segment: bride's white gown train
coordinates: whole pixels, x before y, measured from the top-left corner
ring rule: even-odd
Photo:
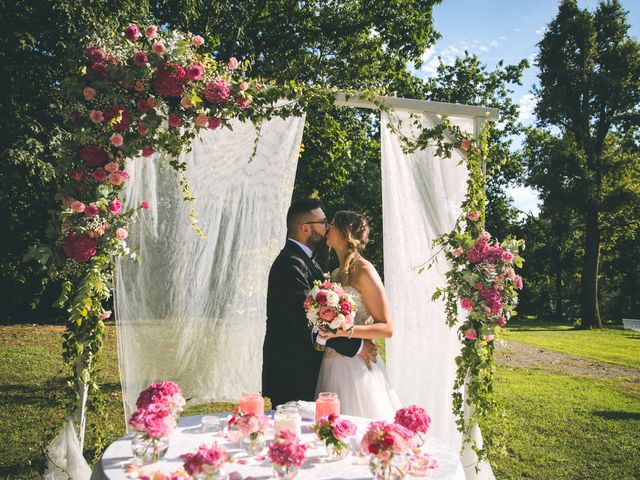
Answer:
[[[340,400],[342,414],[360,416],[380,420],[393,420],[395,413],[401,406],[398,396],[391,386],[386,376],[384,364],[379,355],[369,370],[363,360],[357,355],[353,357],[346,357],[328,347],[324,354],[319,374],[316,393],[325,392],[336,392]],[[359,325],[365,325],[373,323],[373,319],[365,306],[360,293],[356,288],[346,285],[345,290],[352,295],[357,308],[354,324]]]

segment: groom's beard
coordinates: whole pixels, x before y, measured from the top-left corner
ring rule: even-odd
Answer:
[[[316,250],[317,249],[322,245],[324,244],[326,235],[322,235],[315,231],[313,231],[307,242],[307,244],[312,250]]]

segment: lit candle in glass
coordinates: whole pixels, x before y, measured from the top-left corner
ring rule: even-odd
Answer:
[[[274,416],[274,424],[275,436],[282,430],[286,429],[292,431],[299,437],[301,436],[301,416],[299,413],[298,407],[291,405],[284,404],[277,406]]]
[[[241,397],[239,401],[239,407],[242,412],[246,414],[251,413],[258,415],[264,414],[264,400],[263,396],[259,393],[253,392],[244,392]]]
[[[318,395],[318,399],[316,401],[316,406],[315,419],[316,423],[323,417],[329,416],[331,414],[340,415],[340,402],[337,394],[332,392],[323,392]]]

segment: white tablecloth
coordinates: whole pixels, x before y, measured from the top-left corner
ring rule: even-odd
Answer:
[[[144,472],[162,471],[166,473],[181,469],[183,461],[178,457],[182,454],[195,452],[200,444],[210,445],[214,440],[226,448],[228,455],[247,460],[247,464],[231,463],[223,467],[226,473],[237,472],[244,478],[252,477],[256,479],[274,478],[269,459],[259,460],[254,457],[248,457],[240,447],[218,435],[203,431],[201,424],[201,416],[182,417],[177,429],[171,435],[169,448],[165,457],[158,462],[144,466]],[[368,479],[372,477],[368,468],[368,457],[351,455],[340,461],[325,462],[326,452],[324,445],[318,443],[315,433],[308,428],[311,422],[303,420],[302,435],[302,443],[314,443],[307,451],[307,457],[297,478],[301,480],[310,479]],[[91,476],[91,480],[122,480],[127,478],[125,466],[134,459],[131,448],[131,434],[119,438],[107,448]],[[439,467],[431,471],[429,478],[433,480],[465,480],[464,472],[458,456],[449,450],[443,443],[427,436],[427,440],[422,448],[423,452],[431,454],[437,459]],[[357,425],[358,433],[352,442],[352,448],[358,449],[359,440],[365,432],[370,420],[358,417],[345,416]],[[273,437],[273,430],[266,432],[266,438]],[[225,419],[229,414],[216,414]]]

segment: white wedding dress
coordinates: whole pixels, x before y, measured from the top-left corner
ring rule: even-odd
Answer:
[[[342,414],[359,416],[379,420],[393,420],[395,413],[401,406],[398,396],[389,383],[385,373],[384,364],[379,354],[370,371],[359,355],[352,357],[345,357],[327,346],[324,354],[320,369],[316,391],[316,395],[321,392],[337,392],[340,401]],[[351,286],[345,286],[345,290],[352,295],[357,308],[354,324],[359,325],[365,325],[370,324],[374,321],[366,307],[358,290]]]

